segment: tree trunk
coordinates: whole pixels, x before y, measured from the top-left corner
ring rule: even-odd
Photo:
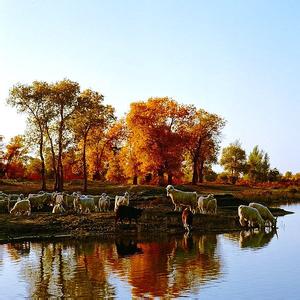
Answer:
[[[171,185],[172,185],[173,174],[172,176],[172,174],[168,174],[168,184]]]
[[[197,184],[199,180],[198,165],[200,155],[200,151],[202,143],[202,139],[200,138],[199,138],[196,149],[191,153],[193,158],[193,171],[192,184],[195,185]]]
[[[159,169],[157,175],[158,173],[158,182],[159,186],[164,186],[164,174],[163,170]]]
[[[51,153],[52,157],[52,167],[54,175],[54,179],[55,181],[53,189],[56,190],[57,190],[57,172],[56,163],[54,147],[52,138],[51,138],[48,126],[46,124],[46,131],[50,144]]]
[[[43,154],[43,132],[40,128],[41,132],[40,141],[39,149],[41,162],[41,170],[42,184],[41,189],[42,191],[46,191],[46,186],[45,169],[45,162]]]
[[[84,137],[83,142],[83,171],[84,179],[83,192],[87,192],[87,172],[86,155],[86,147],[87,137],[87,133]]]
[[[194,158],[193,161],[193,171],[192,184],[195,185],[197,184],[199,178],[198,176],[198,172],[197,163],[198,159],[196,158]]]
[[[202,159],[199,164],[198,177],[198,181],[199,183],[203,183],[204,173],[203,175],[204,167],[204,162]]]
[[[62,155],[62,144],[63,143],[59,142],[58,159],[57,164],[58,162],[57,169],[57,191],[62,191],[63,189],[63,172]]]
[[[57,189],[55,190],[62,191],[63,189],[63,167],[62,160],[63,144],[63,140],[62,142],[63,136],[63,130],[64,126],[63,115],[63,109],[61,106],[61,110],[60,113],[61,117],[59,129],[58,144],[58,151],[57,170]]]
[[[138,176],[136,175],[134,175],[133,180],[133,185],[137,185],[138,183]]]
[[[96,161],[95,159],[96,163],[95,163],[96,165],[96,169],[94,173],[93,178],[100,180],[103,180],[103,174],[101,174],[101,163],[104,153],[105,147],[107,143],[106,141],[102,147],[100,154],[100,156],[97,151],[96,157]]]
[[[145,175],[145,181],[148,185],[151,181],[152,179],[152,174],[150,173],[149,173]]]

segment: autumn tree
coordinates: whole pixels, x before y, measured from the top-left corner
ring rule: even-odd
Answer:
[[[124,120],[118,120],[112,121],[113,122],[108,122],[106,127],[97,127],[92,130],[89,139],[89,146],[87,152],[87,157],[89,172],[94,180],[105,180],[109,167],[113,164],[112,160],[114,159],[115,154],[119,152],[124,144],[124,139],[126,138],[124,128]]]
[[[42,166],[40,159],[35,157],[30,157],[28,160],[26,167],[25,173],[25,177],[28,179],[33,180],[37,180],[41,178],[41,164]]]
[[[198,166],[198,182],[202,183],[205,176],[209,174],[207,173],[211,173],[212,167],[212,165],[217,163],[218,161],[218,156],[220,148],[219,142],[213,139],[211,139],[206,142],[203,146],[200,153],[200,158]]]
[[[107,141],[108,143],[107,134],[107,130],[103,131],[98,128],[92,130],[90,136],[90,146],[87,150],[87,161],[88,173],[91,174],[93,180],[104,180],[107,169],[107,163],[108,159],[107,152]]]
[[[46,124],[49,120],[50,117],[49,112],[49,101],[50,88],[48,83],[44,82],[34,81],[31,85],[19,84],[15,85],[10,91],[9,96],[7,102],[14,107],[16,107],[19,112],[27,114],[27,123],[29,128],[28,132],[32,132],[34,137],[37,137],[37,142],[39,146],[39,153],[41,165],[40,171],[41,171],[42,184],[41,189],[46,191],[45,162],[44,156],[45,132]]]
[[[123,148],[126,144],[127,137],[126,133],[126,127],[123,119],[122,119],[115,122],[110,128],[107,133],[106,138],[106,143],[105,141],[106,146],[105,150],[107,159],[107,171],[105,177],[108,180],[112,182],[125,182],[127,178],[124,172],[124,159],[121,152]]]
[[[137,154],[135,149],[132,144],[130,139],[128,139],[126,144],[120,151],[120,155],[122,162],[123,172],[126,177],[132,179],[132,184],[137,186],[138,182],[138,177],[143,174],[142,173],[140,169],[141,164],[138,158],[138,154]]]
[[[230,174],[232,183],[235,183],[236,181],[239,177],[241,173],[245,171],[246,165],[246,154],[245,150],[241,148],[241,145],[239,141],[235,141],[235,142],[224,148],[223,147],[220,163],[229,174]]]
[[[193,166],[193,172],[192,183],[195,184],[203,181],[203,172],[205,163],[215,163],[217,160],[217,156],[219,149],[220,140],[221,132],[225,124],[225,120],[216,114],[209,113],[202,109],[196,110],[194,107],[190,112],[190,116],[186,125],[185,131],[187,143],[187,150]]]
[[[80,105],[80,88],[78,83],[65,79],[52,84],[51,87],[50,99],[55,115],[55,123],[58,153],[57,151],[56,178],[56,185],[55,189],[59,191],[63,190],[64,183],[63,160],[63,153],[71,139],[69,123],[74,113],[79,109]]]
[[[121,158],[120,153],[117,152],[112,155],[109,160],[109,164],[105,177],[109,182],[118,183],[125,183],[127,180],[126,176],[122,167]]]
[[[99,130],[103,130],[110,123],[114,120],[113,109],[112,107],[107,105],[103,105],[104,96],[96,92],[89,89],[82,92],[79,97],[79,108],[76,110],[71,119],[71,126],[73,131],[75,135],[75,139],[77,142],[82,141],[82,161],[84,182],[83,191],[86,192],[87,190],[87,168],[86,153],[90,135],[91,131],[96,128]]]
[[[137,153],[137,147],[135,147],[133,135],[132,133],[124,123],[123,132],[124,132],[123,137],[123,145],[120,151],[119,155],[121,159],[122,164],[121,164],[123,171],[124,174],[129,181],[130,178],[133,185],[137,185],[138,183],[138,178],[143,175],[144,175],[142,171],[141,170],[141,163],[139,159],[139,153]]]
[[[268,175],[270,168],[269,155],[262,150],[261,151],[257,145],[253,148],[253,149],[249,155],[247,163],[247,174],[250,180],[254,182],[265,181],[269,180],[268,179]]]
[[[24,138],[22,135],[18,135],[14,137],[13,136],[10,141],[6,146],[6,151],[4,155],[5,170],[4,172],[6,177],[9,178],[14,178],[23,177],[25,172],[25,167],[27,159],[28,149],[26,146]]]
[[[68,147],[68,149],[64,151],[62,159],[64,168],[64,179],[68,180],[77,179],[81,179],[82,177],[82,170],[83,170],[81,153],[79,152],[77,148],[73,147]]]
[[[145,173],[152,172],[157,176],[159,185],[164,185],[164,175],[168,174],[168,182],[171,183],[173,175],[180,169],[183,158],[185,140],[181,134],[182,123],[185,123],[189,115],[189,110],[187,106],[181,105],[166,96],[165,98],[150,98],[146,101],[131,103],[130,110],[127,116],[126,121],[128,128],[132,133],[132,142],[136,153],[138,153],[138,159],[140,163],[141,170]]]

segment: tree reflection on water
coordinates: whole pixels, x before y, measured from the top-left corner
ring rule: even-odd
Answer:
[[[0,247],[0,254],[5,249],[11,260],[20,265],[19,275],[26,281],[28,288],[26,297],[41,298],[57,297],[76,298],[80,297],[97,298],[113,298],[117,296],[117,290],[116,283],[112,283],[112,276],[119,278],[121,283],[125,280],[131,287],[132,297],[160,297],[169,298],[182,295],[191,290],[198,291],[205,282],[218,278],[221,267],[220,257],[216,254],[217,244],[217,235],[185,235],[178,237],[164,237],[159,240],[155,239],[119,238],[115,242],[83,241],[43,242],[10,243]]]

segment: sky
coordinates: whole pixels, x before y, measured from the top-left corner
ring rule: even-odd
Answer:
[[[238,138],[248,154],[256,144],[270,155],[271,165],[282,171],[300,172],[299,156],[300,142],[299,136],[300,96],[299,74],[300,68],[300,2],[288,0],[217,1],[167,0],[106,1],[38,0],[0,0],[0,133],[8,139],[25,131],[25,117],[16,113],[15,109],[8,107],[6,101],[10,88],[17,83],[30,83],[35,80],[43,80],[53,82],[66,78],[79,82],[82,88],[89,88],[101,92],[105,97],[105,103],[114,105],[118,116],[122,116],[128,111],[130,102],[156,97],[169,96],[181,103],[192,104],[222,116],[227,120],[222,139],[222,148]]]

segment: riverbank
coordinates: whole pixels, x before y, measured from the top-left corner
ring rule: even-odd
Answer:
[[[72,214],[54,215],[50,213],[34,213],[30,216],[12,216],[5,214],[0,215],[0,243],[22,240],[37,240],[70,237],[68,238],[105,237],[115,237],[125,235],[140,233],[145,234],[180,233],[184,233],[181,220],[181,213],[171,211],[165,208],[160,207],[156,208],[145,208],[138,224],[132,223],[115,224],[115,212],[95,213],[83,215]],[[226,206],[224,207],[219,207],[217,215],[212,215],[194,214],[193,232],[204,233],[210,232],[221,233],[241,230],[237,215],[237,207]],[[292,212],[285,211],[279,208],[273,208],[272,213],[276,216],[281,216]]]
[[[173,212],[173,205],[170,199],[166,195],[165,188],[153,186],[143,186],[95,184],[95,181],[88,192],[89,194],[99,194],[104,192],[112,197],[123,194],[127,190],[130,195],[130,206],[139,207],[144,209],[142,216],[137,224],[119,224],[115,225],[115,213],[112,211],[113,203],[110,212],[79,215],[74,213],[70,213],[59,215],[54,215],[49,212],[35,212],[30,216],[11,216],[7,214],[0,214],[0,243],[16,240],[27,240],[68,237],[80,238],[89,237],[102,237],[123,235],[141,233],[150,234],[171,233],[171,234],[184,232],[181,219],[181,212]],[[251,201],[255,201],[270,205],[267,201],[262,201],[256,198],[252,199],[244,199],[238,196],[242,191],[249,191],[237,186],[213,185],[203,185],[199,186],[183,185],[179,187],[182,190],[191,191],[195,190],[200,194],[214,193],[217,200],[218,207],[218,211],[217,215],[205,215],[197,213],[194,217],[193,231],[201,233],[212,232],[221,233],[241,230],[237,214],[237,207],[242,204],[247,206]],[[4,186],[0,187],[1,190],[7,193],[23,193],[26,195],[31,192],[38,192],[38,186],[32,182],[22,189],[20,185],[10,185],[10,189]],[[279,208],[270,208],[272,213],[276,216],[281,216],[290,213]],[[69,193],[80,190],[77,182],[71,182],[67,185]]]

